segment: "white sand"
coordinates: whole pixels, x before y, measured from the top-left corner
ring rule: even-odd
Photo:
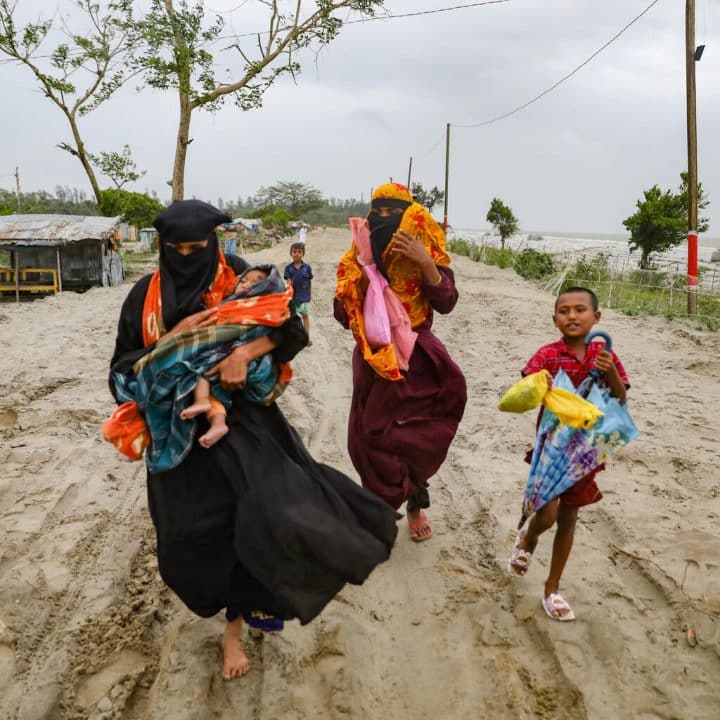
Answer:
[[[644,434],[600,477],[606,499],[582,513],[563,589],[578,615],[577,623],[552,623],[538,603],[550,553],[550,537],[544,537],[527,578],[512,580],[504,573],[527,470],[520,456],[532,437],[534,417],[505,415],[494,409],[498,398],[536,347],[555,338],[549,297],[511,272],[454,258],[461,299],[452,315],[436,319],[436,330],[467,374],[470,400],[448,460],[431,487],[434,539],[419,546],[410,542],[403,524],[393,557],[361,587],[349,587],[307,628],[292,622],[284,633],[247,643],[253,667],[247,678],[228,684],[219,679],[221,618],[195,619],[160,582],[154,557],[154,538],[146,506],[143,465],[125,461],[99,437],[99,425],[113,408],[105,380],[119,310],[129,286],[52,297],[32,303],[0,306],[0,717],[22,720],[98,718],[178,720],[216,718],[498,719],[523,718],[655,719],[720,717],[720,622],[720,517],[718,335],[655,319],[629,318],[608,311],[602,326],[611,332],[633,383],[632,412]],[[280,402],[315,456],[355,476],[345,449],[345,428],[351,391],[349,363],[353,340],[331,317],[335,264],[350,238],[347,232],[309,233],[307,258],[315,272],[312,324],[314,345],[295,360],[296,379]],[[652,559],[674,576],[715,618],[696,611],[686,596],[653,567],[611,552],[612,543]],[[279,263],[289,262],[287,243],[254,257]],[[700,644],[689,647],[685,626],[694,626]]]

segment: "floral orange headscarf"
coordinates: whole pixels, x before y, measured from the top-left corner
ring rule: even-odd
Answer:
[[[376,351],[371,348],[366,339],[362,314],[363,297],[360,288],[362,270],[354,243],[341,259],[337,271],[337,282],[335,298],[341,302],[348,316],[351,330],[365,359],[381,377],[391,380],[402,380],[403,376],[399,369],[393,346],[389,345]],[[372,196],[373,201],[385,199],[400,200],[411,203],[404,212],[397,232],[404,230],[421,240],[436,265],[449,266],[450,258],[446,251],[444,232],[424,207],[413,200],[409,190],[403,185],[396,183],[388,183],[376,188]],[[400,299],[407,312],[413,329],[426,321],[430,311],[430,305],[422,293],[422,272],[411,260],[392,254],[392,241],[384,251],[382,257],[391,288]]]

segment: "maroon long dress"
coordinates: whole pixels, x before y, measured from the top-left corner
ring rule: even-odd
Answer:
[[[439,339],[431,331],[434,310],[444,315],[453,310],[458,298],[452,270],[443,266],[437,266],[443,281],[436,287],[423,282],[422,291],[432,307],[425,322],[414,329],[418,336],[404,381],[395,382],[382,378],[366,363],[357,347],[352,355],[353,392],[348,429],[348,447],[350,456],[364,486],[396,509],[407,500],[409,511],[429,506],[428,480],[439,468],[445,459],[463,414],[466,401],[466,383],[462,372]],[[336,300],[334,304],[335,318],[348,328],[348,317],[341,303]]]

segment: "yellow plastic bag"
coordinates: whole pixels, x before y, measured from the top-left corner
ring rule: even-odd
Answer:
[[[599,418],[603,416],[603,412],[590,402],[567,390],[560,388],[552,388],[544,397],[543,404],[559,418],[561,424],[567,424],[576,429],[582,428],[587,429],[591,428]]]
[[[505,412],[523,413],[539,406],[548,392],[552,381],[550,374],[547,370],[543,370],[526,376],[509,388],[498,404],[498,409]]]
[[[583,398],[563,388],[551,388],[552,378],[548,370],[542,370],[536,373],[526,376],[516,383],[507,391],[498,404],[498,409],[505,412],[521,413],[535,408],[542,404],[557,416],[561,424],[567,424],[576,429],[582,428],[589,429],[603,414],[597,407]]]

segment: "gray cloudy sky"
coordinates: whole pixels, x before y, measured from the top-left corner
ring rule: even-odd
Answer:
[[[576,67],[650,4],[651,0],[511,0],[507,3],[431,15],[347,25],[334,43],[316,56],[306,54],[298,85],[286,79],[269,90],[262,109],[243,113],[230,103],[217,114],[195,113],[186,176],[186,195],[214,201],[254,194],[259,187],[284,179],[311,183],[328,196],[359,197],[390,177],[405,182],[411,155],[414,159],[413,179],[429,185],[444,183],[444,137],[446,124],[477,124],[522,105]],[[649,12],[589,64],[547,96],[514,116],[483,128],[452,128],[449,221],[456,227],[483,227],[490,200],[497,195],[513,208],[523,229],[619,233],[643,190],[654,184],[675,188],[687,163],[684,44],[684,1],[660,0]],[[88,188],[80,163],[55,145],[71,136],[60,112],[41,96],[27,70],[0,62],[0,86],[2,90],[0,187],[12,187],[14,166],[19,165],[23,190],[52,189],[58,184]],[[132,190],[154,189],[166,200],[177,124],[176,99],[171,93],[137,92],[131,86],[81,122],[89,150],[119,150],[127,142],[145,176]],[[697,0],[697,43],[709,46],[697,68],[699,176],[710,199],[711,236],[720,235],[720,153],[717,129],[720,125],[720,43],[720,0]],[[262,29],[262,6],[254,0],[211,0],[205,7],[221,11],[237,33]],[[433,9],[469,2],[465,0],[386,0],[391,14]],[[55,8],[45,0],[19,0],[30,16]]]

